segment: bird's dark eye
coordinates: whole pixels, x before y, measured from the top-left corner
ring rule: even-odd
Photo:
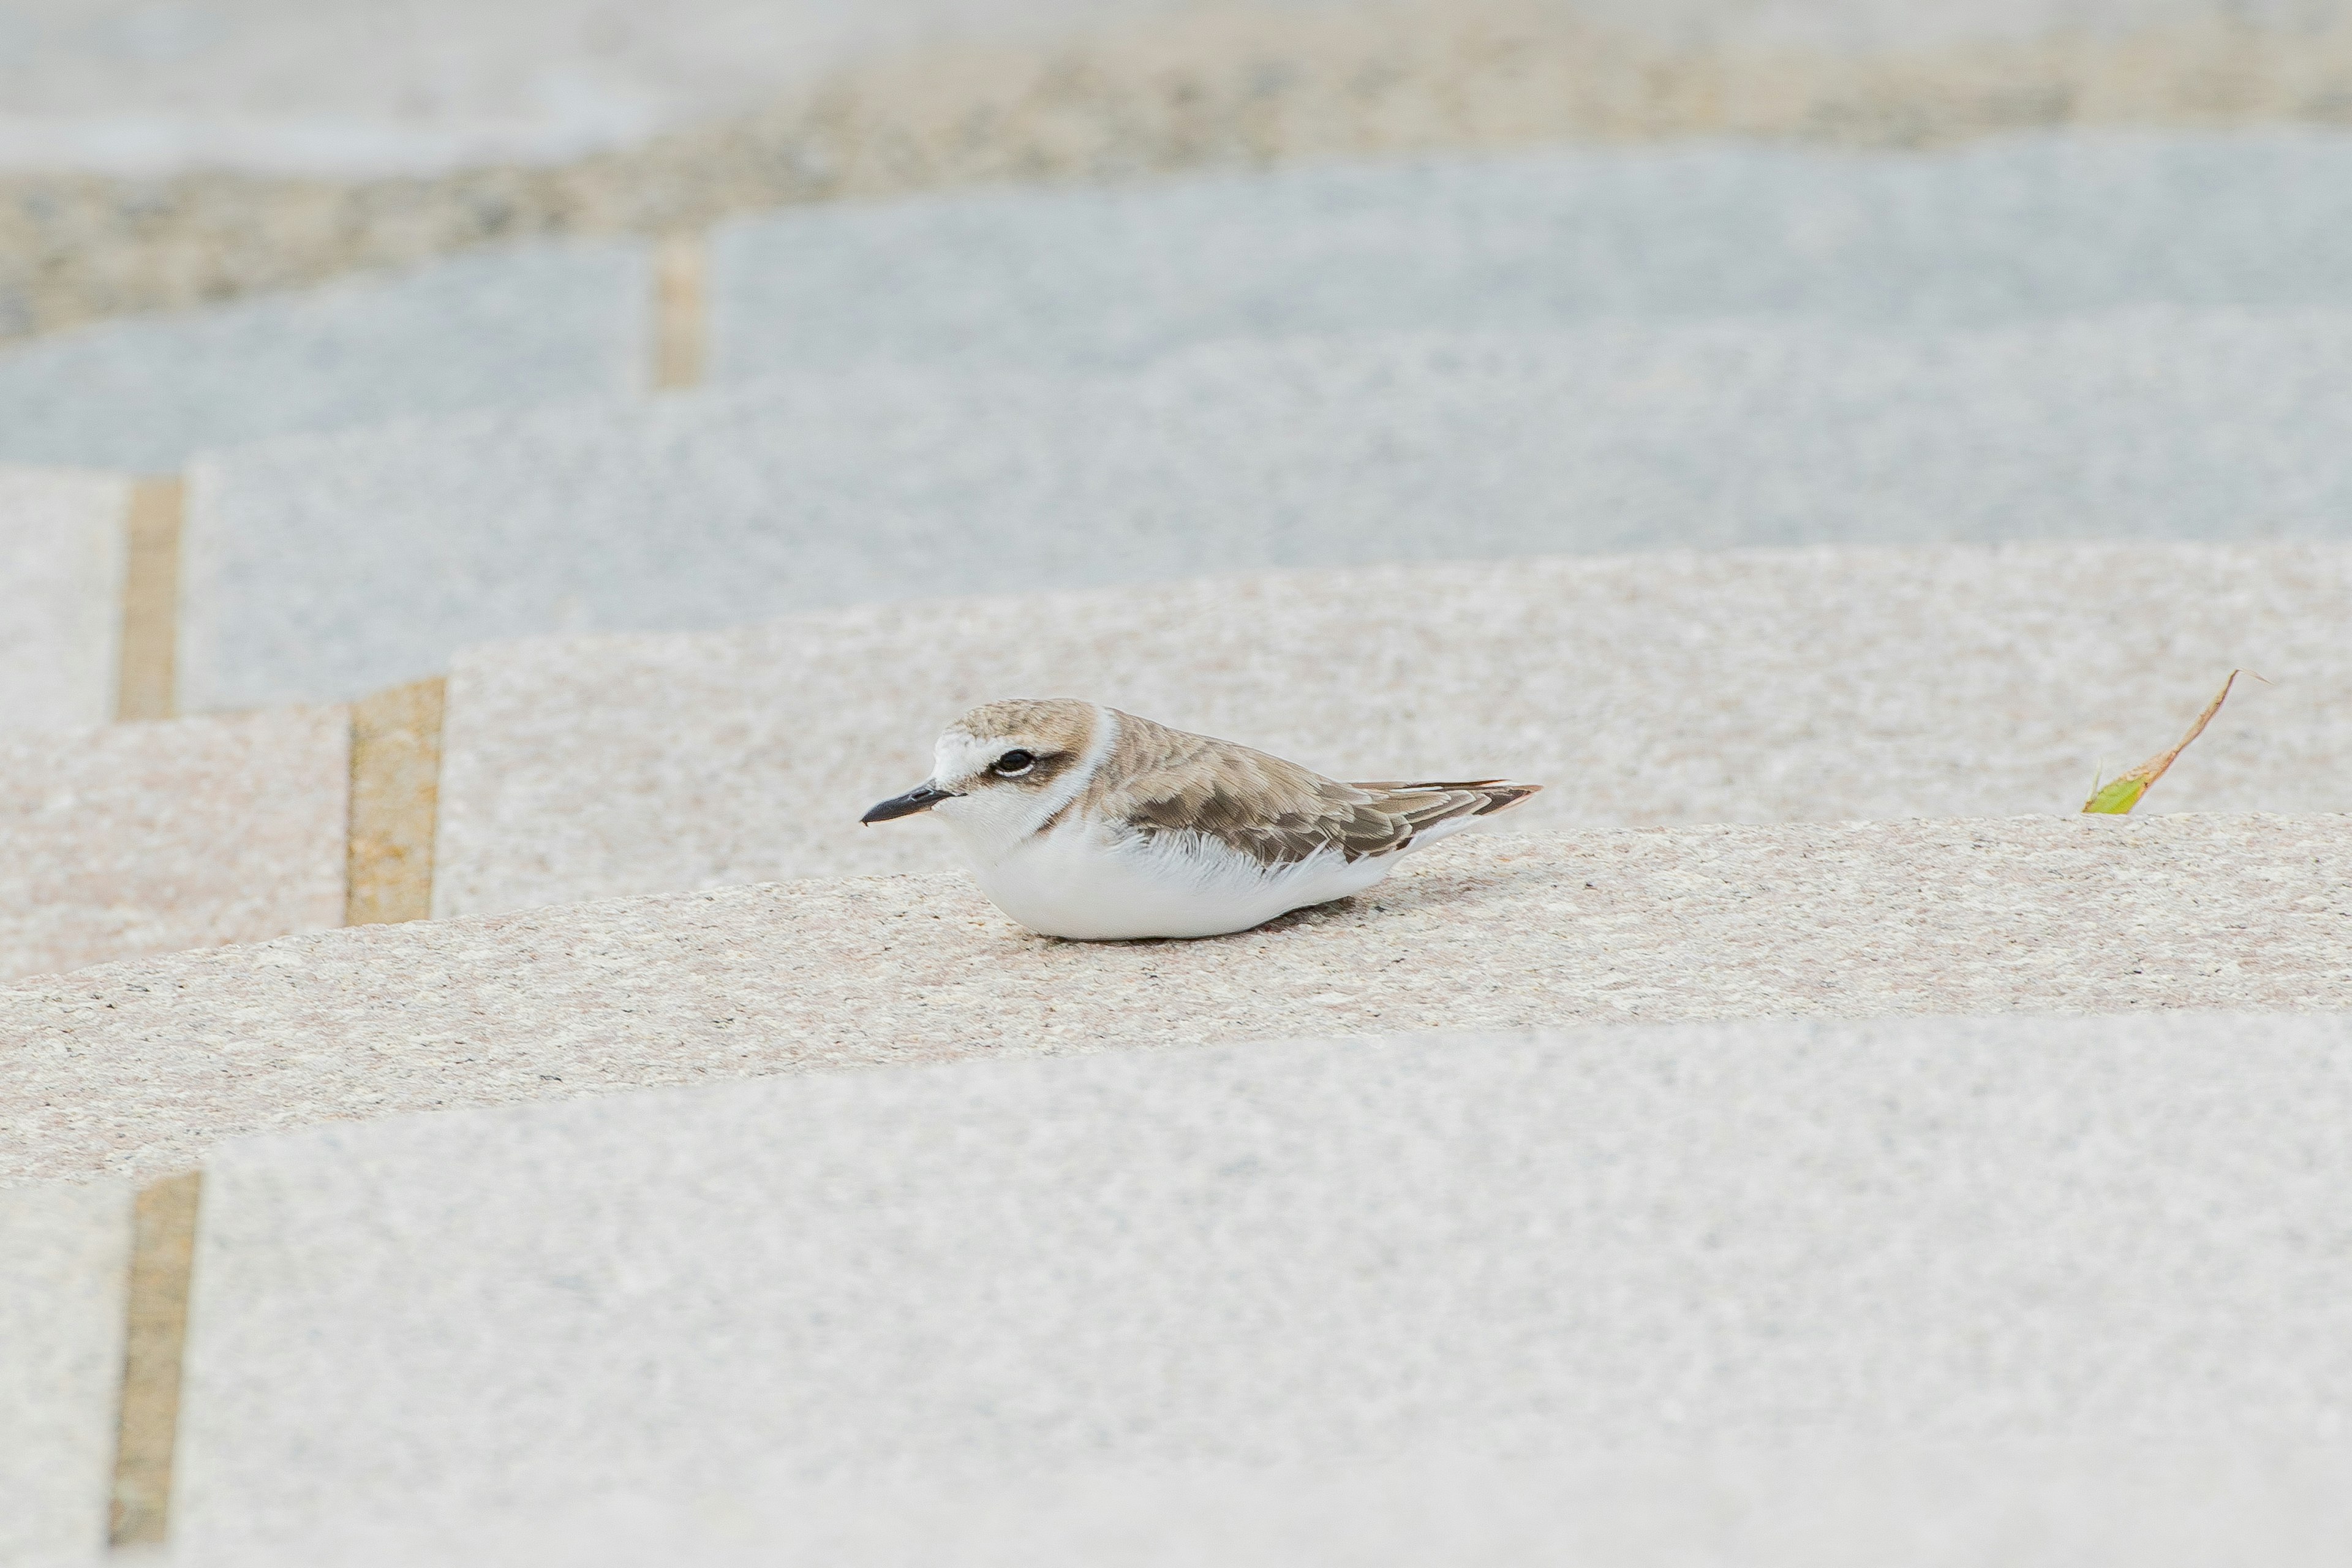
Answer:
[[[1024,750],[1015,749],[1003,753],[992,765],[992,771],[1000,776],[1013,777],[1025,773],[1033,768],[1035,759],[1032,753]]]

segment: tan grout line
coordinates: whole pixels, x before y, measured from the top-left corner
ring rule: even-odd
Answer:
[[[138,1193],[134,1206],[133,1245],[127,1295],[123,1371],[108,1539],[113,1546],[160,1543],[167,1538],[189,1298],[202,1173],[192,1172],[157,1181]]]
[[[126,545],[118,661],[117,719],[122,721],[172,718],[175,710],[175,670],[181,549],[185,489],[183,479],[173,477],[138,479],[133,483],[125,521]]]
[[[389,923],[430,918],[446,680],[436,678],[378,692],[352,705],[345,925]]]
[[[658,242],[654,254],[655,310],[653,385],[656,391],[679,390],[698,385],[704,378],[707,342],[707,246],[702,235],[672,236]]]

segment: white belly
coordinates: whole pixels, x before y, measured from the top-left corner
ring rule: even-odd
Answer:
[[[1273,869],[1213,841],[1161,839],[1157,847],[1134,838],[1109,839],[1074,826],[1024,841],[994,863],[973,867],[982,890],[1007,916],[1040,933],[1079,940],[1205,937],[1251,929],[1286,912],[1362,891],[1385,877],[1394,855],[1347,862],[1335,853]]]

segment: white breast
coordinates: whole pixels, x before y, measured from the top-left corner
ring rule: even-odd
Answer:
[[[1023,841],[989,864],[973,864],[982,891],[1011,918],[1040,933],[1081,940],[1202,937],[1248,930],[1286,912],[1360,892],[1382,879],[1396,857],[1364,858],[1350,864],[1334,851],[1273,869],[1211,838],[1170,835],[1150,841],[1075,822]]]

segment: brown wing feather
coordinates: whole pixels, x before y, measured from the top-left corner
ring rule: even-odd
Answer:
[[[1097,784],[1084,809],[1128,823],[1144,836],[1190,831],[1215,838],[1270,867],[1292,863],[1334,848],[1349,860],[1400,851],[1437,823],[1507,809],[1535,793],[1538,786],[1493,780],[1465,783],[1342,783],[1245,746],[1173,730],[1122,712],[1117,749],[1097,777],[1125,780],[1117,787]]]

